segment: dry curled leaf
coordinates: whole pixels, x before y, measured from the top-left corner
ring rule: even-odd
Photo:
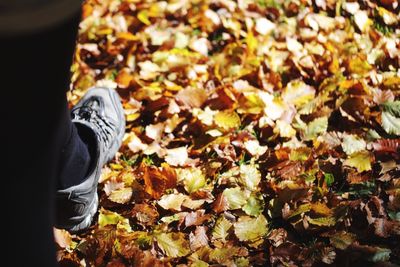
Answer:
[[[144,165],[141,167],[143,171],[143,177],[145,184],[145,191],[154,198],[156,199],[160,198],[163,193],[164,193],[166,189],[173,188],[176,186],[176,180],[177,182],[176,174],[175,170],[165,163],[161,168],[156,168],[152,166],[148,166]]]

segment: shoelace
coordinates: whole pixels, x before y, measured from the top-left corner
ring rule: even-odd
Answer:
[[[106,119],[106,117],[102,116],[95,110],[92,107],[84,105],[72,111],[72,119],[88,121],[94,125],[98,128],[97,135],[105,144],[104,150],[108,148],[112,138],[112,133],[115,132],[116,127],[114,123]]]

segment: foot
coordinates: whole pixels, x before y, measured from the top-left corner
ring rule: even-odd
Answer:
[[[118,95],[114,90],[103,88],[91,88],[83,97],[75,107],[71,111],[72,121],[75,125],[81,138],[88,142],[92,157],[92,163],[86,178],[82,183],[73,186],[66,189],[58,190],[56,194],[57,200],[57,206],[56,227],[65,229],[71,232],[78,232],[87,229],[90,225],[98,207],[97,185],[103,165],[113,158],[121,145],[125,129],[125,121],[122,104]]]

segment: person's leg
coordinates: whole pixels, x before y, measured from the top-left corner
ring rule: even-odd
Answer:
[[[69,152],[67,154],[73,153],[68,157],[72,160],[67,160],[63,157],[61,172],[59,176],[72,185],[58,188],[56,194],[57,209],[56,210],[56,227],[66,229],[72,232],[78,232],[86,229],[91,225],[93,217],[97,211],[98,204],[97,187],[103,165],[114,157],[121,144],[125,130],[125,121],[123,108],[118,94],[115,90],[107,88],[90,88],[75,107],[71,110],[73,126],[72,137],[75,140],[67,142]],[[80,172],[72,169],[77,168],[82,168],[83,164],[78,164],[82,157],[87,161],[87,159],[81,151],[86,149],[90,157],[89,165],[85,165],[85,173],[83,177],[74,178],[75,182],[68,182],[68,178],[72,178],[71,175],[76,175]],[[84,174],[81,171],[79,175]]]
[[[1,89],[1,102],[2,125],[1,134],[3,142],[2,150],[6,159],[2,165],[7,175],[2,175],[2,201],[3,205],[2,216],[7,226],[5,231],[5,254],[21,256],[12,259],[12,266],[56,266],[52,227],[54,220],[54,191],[56,187],[55,177],[57,176],[59,153],[71,134],[71,123],[67,112],[66,90],[69,84],[69,73],[73,53],[80,15],[75,16],[52,28],[33,34],[21,36],[0,38],[2,71],[2,80],[10,85]]]
[[[70,111],[66,108],[60,121],[60,125],[64,125],[63,129],[69,134],[65,140],[65,142],[62,146],[59,162],[56,185],[57,189],[65,189],[74,185],[80,184],[85,178],[89,170],[91,156],[88,147],[91,140],[83,139],[80,136],[89,138],[91,137],[79,132],[78,128],[71,122]]]
[[[69,73],[80,16],[78,12],[75,16],[53,27],[39,32],[11,37],[0,37],[2,69],[2,76],[12,85],[1,90],[2,100],[0,107],[3,125],[1,133],[6,159],[3,163],[6,173],[3,183],[2,203],[6,203],[2,211],[8,227],[5,231],[6,255],[24,255],[13,259],[13,266],[55,266],[54,242],[52,229],[54,225],[73,231],[83,230],[90,226],[93,216],[97,209],[97,184],[102,165],[112,158],[122,142],[125,124],[122,106],[115,90],[96,88],[89,91],[73,111],[73,120],[67,107],[66,90],[69,84]],[[56,215],[53,211],[56,205],[58,209]]]

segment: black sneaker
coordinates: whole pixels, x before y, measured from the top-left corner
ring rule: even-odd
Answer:
[[[91,88],[83,97],[75,107],[71,111],[72,121],[78,130],[79,135],[87,140],[91,136],[93,140],[89,146],[92,157],[92,163],[86,179],[80,184],[62,190],[58,190],[56,194],[57,199],[56,218],[56,227],[65,229],[71,232],[77,232],[87,229],[90,225],[98,207],[97,185],[103,165],[113,158],[121,145],[125,129],[125,121],[123,108],[118,95],[115,90],[104,88]]]

